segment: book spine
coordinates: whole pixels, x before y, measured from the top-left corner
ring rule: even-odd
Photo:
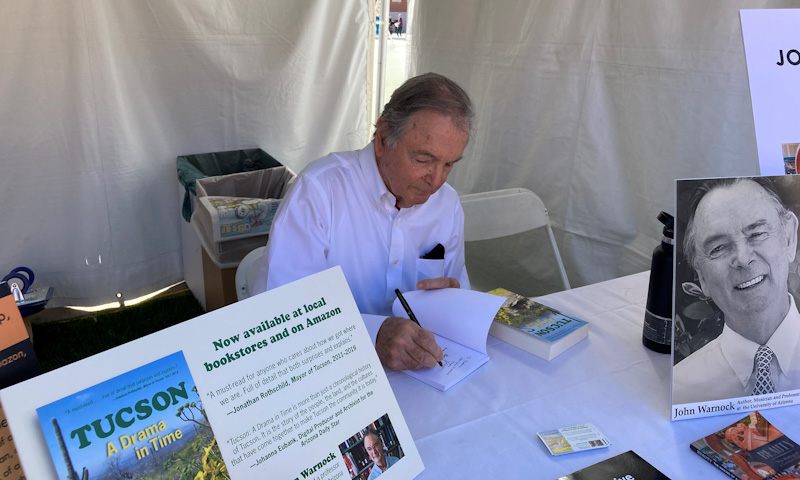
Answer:
[[[690,445],[691,450],[693,451],[723,472],[731,478],[738,480],[740,480],[739,478],[729,471],[721,466],[720,464],[697,448],[693,445]]]

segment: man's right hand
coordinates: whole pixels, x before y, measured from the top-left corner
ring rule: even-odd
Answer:
[[[398,317],[389,317],[382,324],[377,334],[375,347],[382,364],[396,370],[431,368],[444,358],[442,350],[436,343],[433,333],[420,327],[411,320]]]

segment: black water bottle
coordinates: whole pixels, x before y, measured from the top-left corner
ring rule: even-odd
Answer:
[[[653,251],[649,286],[644,323],[642,341],[645,346],[654,351],[661,353],[671,353],[672,323],[673,254],[674,236],[674,216],[662,211],[658,216],[658,220],[664,224],[662,241]]]

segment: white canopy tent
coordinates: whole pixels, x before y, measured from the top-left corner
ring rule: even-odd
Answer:
[[[296,171],[330,151],[361,148],[370,138],[371,47],[375,33],[373,0],[230,0],[224,1],[142,0],[0,0],[0,99],[3,127],[0,131],[0,226],[0,274],[22,264],[35,270],[38,282],[55,287],[54,305],[105,303],[122,291],[129,299],[183,279],[180,239],[181,203],[175,165],[177,155],[259,147]],[[673,211],[674,178],[758,174],[756,149],[738,12],[740,8],[800,8],[800,1],[523,0],[415,0],[408,24],[409,73],[436,71],[455,79],[470,93],[477,107],[477,127],[468,150],[448,180],[461,194],[519,186],[535,191],[547,204],[572,284],[578,286],[649,268],[650,253],[660,240],[659,210]]]

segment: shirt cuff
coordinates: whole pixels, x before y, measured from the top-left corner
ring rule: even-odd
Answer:
[[[384,315],[361,314],[364,323],[373,345],[375,345],[378,332],[383,322],[387,317]]]

